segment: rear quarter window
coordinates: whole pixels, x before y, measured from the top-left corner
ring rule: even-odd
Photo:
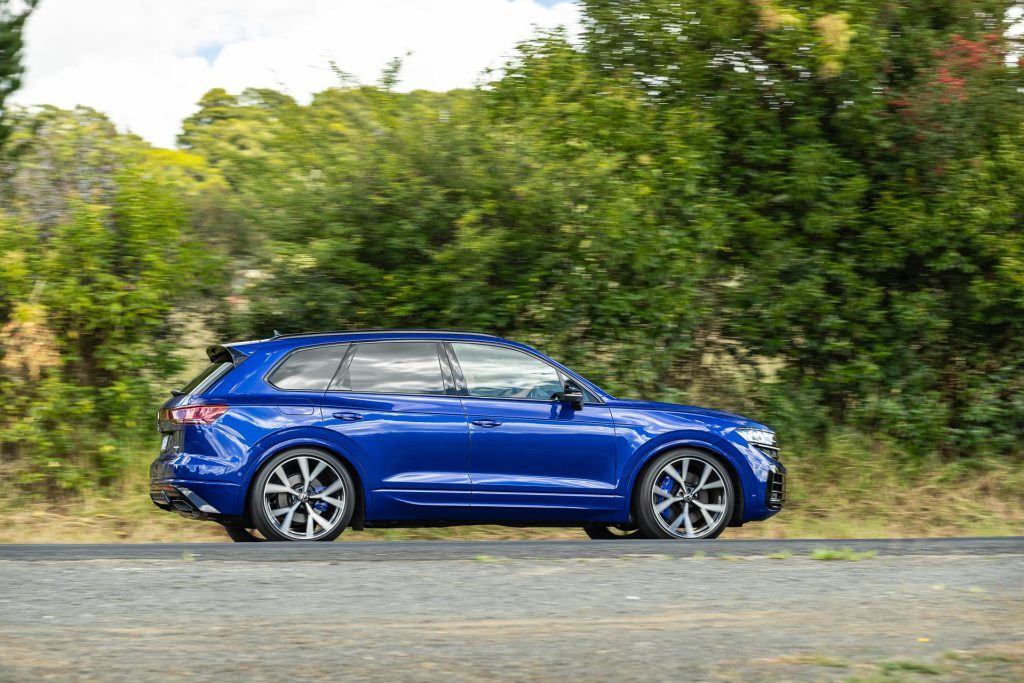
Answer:
[[[347,349],[347,345],[330,345],[296,350],[289,354],[270,374],[266,379],[270,384],[278,389],[294,391],[326,391]]]

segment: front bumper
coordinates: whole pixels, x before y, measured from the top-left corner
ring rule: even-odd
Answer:
[[[788,500],[787,485],[787,476],[784,469],[773,469],[769,472],[765,499],[768,507],[774,510],[781,510]]]

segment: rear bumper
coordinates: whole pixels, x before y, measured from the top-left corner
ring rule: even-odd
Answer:
[[[150,488],[150,496],[153,503],[162,509],[177,511],[198,519],[204,515],[218,515],[220,512],[192,490],[185,486],[177,486],[170,484],[153,484]]]
[[[178,513],[188,518],[209,520],[222,522],[237,521],[240,515],[232,514],[233,510],[225,511],[224,502],[236,499],[238,486],[176,480],[178,481],[153,481],[150,486],[150,497],[153,504],[164,510]]]

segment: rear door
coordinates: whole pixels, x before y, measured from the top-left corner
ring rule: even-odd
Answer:
[[[323,400],[325,425],[332,435],[345,449],[358,453],[367,470],[372,520],[464,520],[468,513],[470,486],[468,471],[468,432],[465,411],[457,394],[448,360],[439,341],[402,341],[353,343]]]

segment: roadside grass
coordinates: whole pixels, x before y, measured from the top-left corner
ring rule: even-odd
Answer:
[[[836,680],[835,675],[820,671],[812,673],[806,669],[848,670],[841,677],[847,683],[893,683],[930,682],[989,681],[995,683],[1017,683],[1024,680],[1024,642],[1011,642],[970,651],[951,651],[925,660],[905,658],[898,658],[867,661],[813,653],[776,656],[763,661],[774,668],[764,680]]]
[[[784,560],[791,559],[793,556],[792,552],[788,551],[784,551],[782,552],[767,554],[766,558],[774,560]]]
[[[866,665],[856,665],[858,669],[871,668],[862,674],[846,679],[846,683],[888,683],[929,681],[933,682],[988,681],[994,683],[1017,683],[1024,679],[1024,643],[1009,643],[1009,644],[972,651],[956,651],[944,653],[937,661],[924,662],[917,660],[882,660]]]
[[[931,675],[938,675],[944,673],[944,667],[926,663],[904,660],[881,661],[877,665],[885,674],[902,673],[911,673]]]
[[[726,530],[724,539],[850,538],[1024,535],[1024,466],[1014,459],[945,463],[935,460],[917,464],[891,447],[854,434],[842,434],[821,445],[794,443],[782,452],[788,470],[790,501],[781,513],[766,521]],[[151,453],[138,443],[124,443],[124,449],[136,454],[127,473],[116,487],[88,490],[76,495],[21,491],[16,484],[5,486],[0,505],[6,524],[0,528],[0,543],[104,542],[108,543],[228,541],[220,526],[207,522],[199,522],[157,509],[148,498],[148,469]],[[489,525],[445,528],[377,529],[344,533],[340,540],[419,540],[586,539],[580,528],[516,528]],[[13,483],[14,473],[0,462],[0,480]],[[788,559],[781,552],[770,559]],[[813,559],[854,559],[844,556]]]
[[[830,561],[859,561],[873,558],[878,554],[874,551],[859,552],[849,548],[833,549],[825,548],[821,548],[813,551],[809,556],[811,560]]]

